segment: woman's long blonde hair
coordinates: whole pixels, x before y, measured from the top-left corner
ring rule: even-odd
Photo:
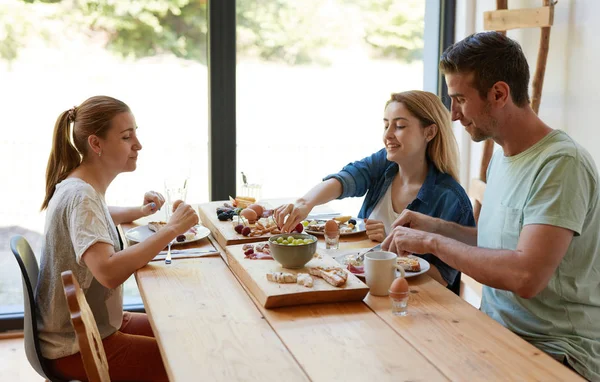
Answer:
[[[451,117],[449,112],[443,104],[438,96],[429,92],[417,90],[413,90],[404,92],[392,94],[390,100],[386,103],[386,107],[392,102],[401,102],[420,122],[422,127],[424,128],[433,124],[437,125],[438,129],[437,133],[434,137],[428,144],[426,151],[427,156],[433,163],[440,172],[448,174],[457,181],[459,181],[458,174],[459,161],[458,146],[453,132],[451,126]]]
[[[86,100],[79,106],[63,112],[59,116],[55,124],[53,136],[53,142],[47,165],[46,176],[46,195],[40,210],[46,209],[50,200],[54,194],[56,185],[67,177],[72,171],[78,167],[88,154],[88,138],[91,134],[104,139],[111,126],[111,121],[117,114],[130,111],[129,107],[123,102],[108,96],[94,96]],[[72,141],[71,140],[70,125],[73,124]]]

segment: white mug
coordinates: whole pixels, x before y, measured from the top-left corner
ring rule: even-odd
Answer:
[[[383,251],[375,251],[375,252],[366,253],[364,263],[366,284],[370,287],[370,294],[377,296],[387,296],[389,293],[389,288],[396,277],[396,268],[400,271],[401,277],[405,277],[405,273],[403,268],[397,264],[397,256],[395,253]]]

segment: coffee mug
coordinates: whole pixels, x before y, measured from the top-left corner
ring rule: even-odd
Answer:
[[[396,270],[400,271],[401,277],[405,277],[404,269],[397,264],[397,256],[395,253],[383,251],[369,252],[365,256],[364,264],[366,284],[370,287],[370,294],[377,296],[387,296],[389,293],[389,288],[396,277]]]

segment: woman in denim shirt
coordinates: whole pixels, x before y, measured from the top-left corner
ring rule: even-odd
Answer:
[[[405,208],[462,225],[475,226],[470,200],[458,182],[458,149],[452,130],[449,112],[434,93],[415,90],[393,94],[386,104],[384,115],[383,138],[384,148],[368,157],[345,166],[339,173],[330,175],[293,204],[281,205],[275,212],[275,217],[284,232],[288,232],[307,216],[314,207],[332,200],[366,195],[358,217],[366,219],[367,234],[371,240],[383,242],[392,224]],[[460,273],[431,254],[417,254],[433,265],[428,272],[430,276],[457,293],[459,293]]]

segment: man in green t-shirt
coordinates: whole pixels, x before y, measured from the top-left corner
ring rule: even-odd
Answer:
[[[518,43],[497,32],[485,32],[470,36],[448,48],[441,57],[440,67],[444,73],[452,103],[452,118],[461,122],[474,141],[480,141],[490,138],[502,147],[493,156],[488,169],[488,181],[477,228],[462,226],[405,210],[394,224],[394,229],[383,243],[383,248],[400,254],[413,253],[432,253],[451,266],[484,284],[481,310],[500,323],[588,379],[600,382],[600,198],[597,167],[588,152],[562,131],[550,129],[535,113],[529,105],[529,67]]]

